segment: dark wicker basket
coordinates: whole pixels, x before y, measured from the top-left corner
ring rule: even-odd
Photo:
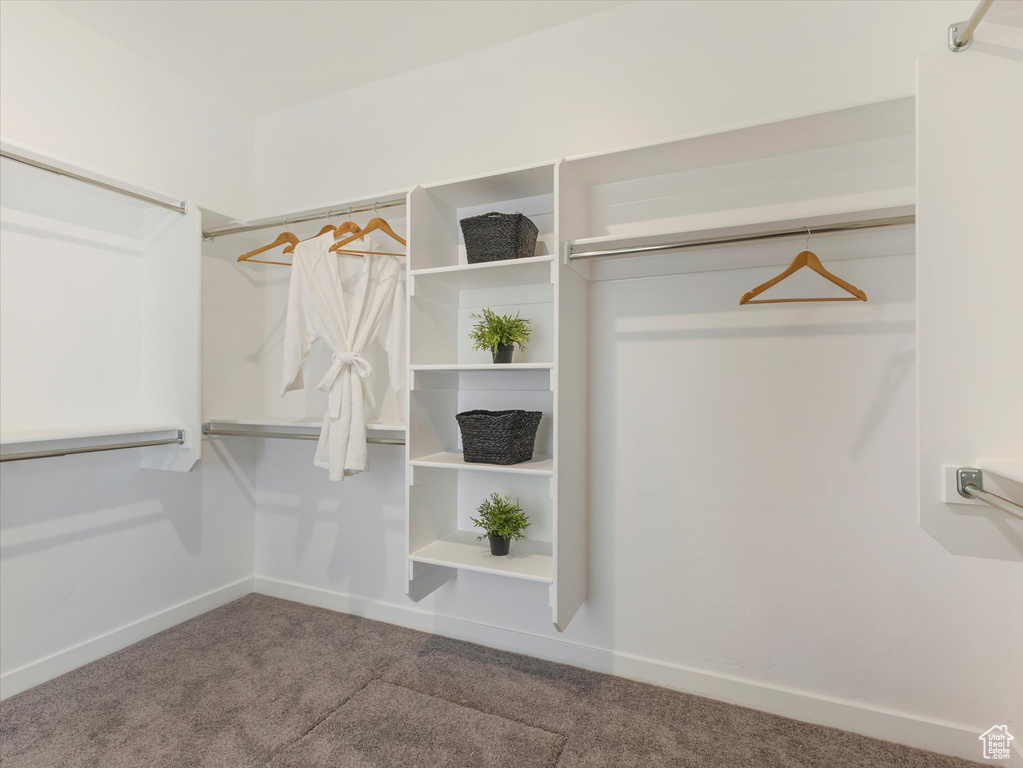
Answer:
[[[541,412],[514,410],[498,411],[474,410],[456,414],[461,433],[465,462],[510,465],[532,460],[537,429],[542,416]]]
[[[462,219],[460,225],[465,243],[468,262],[472,264],[530,257],[535,255],[538,228],[530,219],[519,213],[511,214],[492,212],[483,215]]]

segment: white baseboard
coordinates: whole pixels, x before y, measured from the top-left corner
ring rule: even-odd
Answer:
[[[236,582],[173,606],[56,653],[0,675],[0,699],[4,699],[66,673],[79,667],[122,649],[139,641],[246,595],[252,593],[252,578],[245,578]]]
[[[767,685],[601,648],[504,629],[421,610],[411,603],[403,605],[372,600],[256,575],[253,579],[253,592],[347,613],[445,636],[667,687],[796,719],[842,729],[881,739],[980,762],[981,754],[980,729],[925,719],[905,713],[866,706],[797,690]],[[1000,764],[1014,768],[1023,764],[1014,759]]]

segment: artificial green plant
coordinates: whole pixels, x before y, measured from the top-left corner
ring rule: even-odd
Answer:
[[[531,333],[531,321],[520,317],[519,312],[514,315],[499,315],[488,308],[483,308],[481,314],[472,313],[471,317],[478,321],[470,333],[470,337],[474,343],[472,349],[496,352],[500,346],[516,345],[520,350],[525,348],[530,339]]]
[[[477,510],[479,518],[471,518],[474,525],[484,530],[484,534],[477,537],[477,541],[490,537],[506,537],[517,541],[523,538],[523,530],[529,526],[529,519],[518,502],[512,503],[509,496],[502,496],[498,493],[494,492],[480,504]]]

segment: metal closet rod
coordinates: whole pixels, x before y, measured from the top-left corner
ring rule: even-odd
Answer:
[[[744,235],[679,241],[660,244],[577,252],[574,245],[569,247],[568,257],[570,261],[621,256],[633,256],[698,247],[765,240],[808,234],[806,226]],[[856,221],[810,228],[811,234],[815,235],[881,227],[914,224],[916,215],[911,215]]]
[[[217,237],[286,226],[292,224],[301,223],[357,213],[373,211],[381,209],[406,205],[406,198],[398,198],[361,205],[337,209],[329,209],[322,211],[294,217],[287,217],[267,223],[241,226],[203,232],[203,239],[212,240]]]
[[[185,441],[184,429],[179,429],[175,438],[141,441],[86,447],[59,449],[21,453],[11,453],[0,455],[0,462],[67,456],[77,454],[108,451],[174,444],[183,445]]]
[[[214,429],[210,423],[204,423],[202,429],[204,436],[228,436],[251,437],[302,440],[319,440],[319,434],[293,433],[252,430],[232,430]],[[386,438],[368,437],[366,443],[386,445],[406,445],[405,440],[397,438]]]
[[[83,176],[40,161],[5,150],[0,150],[0,156],[26,165],[88,184],[170,210],[183,214],[187,213],[187,203],[183,201],[178,204],[169,203],[122,187]]]
[[[976,499],[1018,518],[1023,520],[1023,507],[1010,500],[989,492],[983,489],[983,470],[971,467],[959,467],[957,471],[957,489],[960,495],[965,498]]]
[[[982,19],[992,5],[994,0],[981,0],[967,21],[953,24],[949,26],[948,41],[949,48],[954,52],[959,52],[968,49],[972,42],[974,32]]]

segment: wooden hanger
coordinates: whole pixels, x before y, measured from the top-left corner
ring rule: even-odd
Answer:
[[[290,266],[288,262],[275,261],[256,259],[252,257],[286,244],[290,244],[292,248],[300,242],[297,236],[289,231],[285,231],[280,234],[272,243],[241,255],[237,258],[237,262],[249,262]]]
[[[315,237],[320,237],[328,232],[333,231],[335,235],[335,239],[339,238],[346,234],[357,233],[361,231],[357,224],[352,221],[347,221],[337,226],[329,224],[324,226]],[[294,251],[295,245],[289,245],[284,249],[283,253],[290,253]]]
[[[407,254],[401,253],[342,249],[345,245],[361,238],[366,234],[373,231],[381,231],[391,237],[402,245],[407,246],[406,240],[397,234],[383,218],[375,217],[358,233],[333,245],[330,249],[331,252],[358,255],[363,255],[371,253],[382,255],[404,256]]]
[[[754,288],[742,296],[739,305],[799,302],[858,301],[867,302],[867,296],[863,291],[826,270],[816,255],[807,249],[799,253],[782,273]],[[824,277],[852,295],[848,297],[789,298],[754,300],[757,296],[790,276],[803,267],[807,267]],[[807,232],[807,246],[809,241],[810,231],[808,227]]]

